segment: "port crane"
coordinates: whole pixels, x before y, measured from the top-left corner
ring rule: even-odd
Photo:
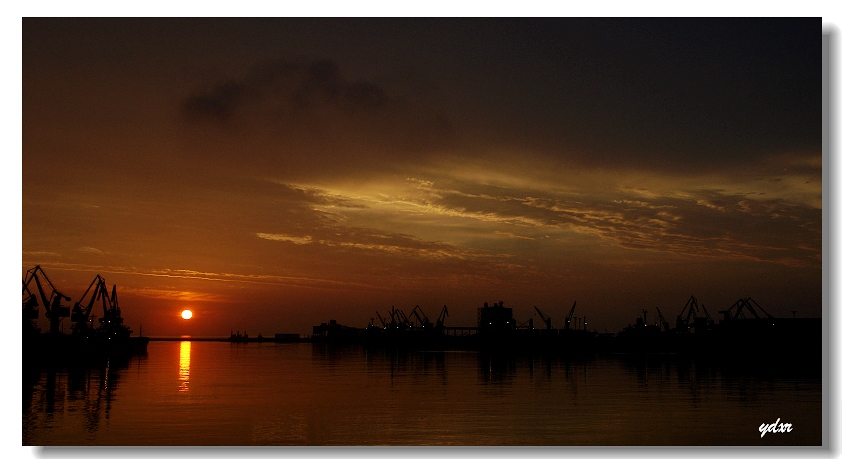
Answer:
[[[100,325],[108,334],[123,333],[127,335],[131,333],[129,329],[123,326],[123,320],[118,302],[116,285],[113,285],[109,302],[108,300],[109,307],[105,309],[103,317],[99,319]]]
[[[412,324],[409,318],[402,310],[398,309],[396,309],[396,314],[399,318],[401,324],[410,328],[412,327]]]
[[[708,324],[713,324],[714,322],[703,303],[702,305],[702,309],[704,312],[704,314]]]
[[[681,312],[677,317],[675,328],[679,331],[688,331],[690,326],[697,319],[699,310],[698,303],[695,297],[691,295]]]
[[[443,328],[444,326],[444,318],[448,316],[449,315],[446,304],[444,305],[441,311],[439,316],[436,321],[436,328]]]
[[[90,333],[93,328],[93,317],[91,313],[95,303],[100,302],[102,306],[102,315],[99,319],[99,332],[105,334],[105,336],[126,335],[130,334],[130,330],[123,326],[123,320],[118,302],[116,285],[112,286],[110,297],[105,279],[97,275],[87,289],[78,302],[76,302],[71,312],[71,320],[74,324],[73,333],[78,334]],[[90,292],[90,297],[86,305],[84,300]]]
[[[765,318],[775,318],[769,314],[758,304],[750,297],[740,299],[736,302],[727,310],[718,312],[724,315],[725,320],[736,318],[745,318],[744,310],[748,310],[755,318],[761,318],[754,307],[760,310],[765,316]],[[732,312],[736,306],[736,310],[732,313]]]
[[[545,317],[543,313],[535,306],[533,306],[536,311],[548,330],[553,328],[551,322],[551,318],[549,317]]]
[[[664,331],[667,332],[669,331],[669,325],[667,321],[658,307],[656,307],[656,309],[659,319]]]
[[[103,309],[103,317],[111,307],[106,284],[103,278],[98,273],[87,289],[80,298],[74,305],[70,316],[71,320],[74,324],[73,329],[73,333],[79,334],[88,331],[92,328],[92,321],[93,317],[91,313],[94,305],[97,301],[101,301]],[[90,296],[85,306],[85,300],[90,292]]]
[[[38,299],[32,292],[29,285],[34,282],[42,302],[46,310],[45,316],[50,320],[50,333],[59,333],[61,319],[65,317],[70,317],[70,308],[61,304],[61,300],[71,301],[70,297],[58,291],[40,266],[36,265],[33,269],[28,270],[23,280],[23,286],[22,293],[29,296],[23,301],[25,318],[37,318]],[[51,290],[49,297],[45,293],[44,288],[41,282],[42,277]]]
[[[411,328],[411,324],[409,318],[400,309],[396,309],[393,305],[392,309],[389,313],[391,318],[390,327],[401,329],[405,327]]]
[[[427,317],[423,312],[420,307],[421,306],[416,305],[411,312],[409,316],[411,317],[414,315],[419,321],[422,328],[426,328],[430,323],[429,319]]]
[[[567,329],[566,330],[570,328],[570,324],[572,320],[576,305],[576,301],[574,301],[573,305],[569,313],[568,314],[565,319],[565,324],[564,329]]]
[[[396,315],[395,308],[396,307],[392,306],[391,311],[386,311],[389,313],[390,317],[390,327],[395,328],[399,325],[398,323],[399,315],[397,320]]]

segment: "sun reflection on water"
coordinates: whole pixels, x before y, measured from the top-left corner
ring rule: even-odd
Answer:
[[[180,344],[180,351],[179,380],[180,383],[179,388],[179,392],[187,392],[189,388],[190,361],[191,347],[191,341],[182,341]]]

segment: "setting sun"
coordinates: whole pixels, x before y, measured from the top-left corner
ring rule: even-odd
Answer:
[[[192,311],[190,310],[183,310],[181,314],[181,317],[186,320],[191,319],[193,315]]]

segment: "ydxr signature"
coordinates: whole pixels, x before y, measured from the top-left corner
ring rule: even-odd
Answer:
[[[761,438],[767,433],[777,433],[792,432],[792,424],[788,423],[780,423],[780,417],[774,423],[770,424],[761,424],[759,428]]]

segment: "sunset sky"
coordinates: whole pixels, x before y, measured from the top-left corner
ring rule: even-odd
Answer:
[[[671,323],[692,294],[716,317],[740,298],[750,297],[775,316],[822,317],[822,19],[28,19],[22,33],[22,273],[39,264],[60,291],[77,301],[97,273],[116,286],[126,323],[150,336],[304,333],[330,319],[358,327],[394,306],[408,311],[418,304],[433,319],[446,303],[449,325],[476,325],[476,307],[503,300],[520,322],[536,317],[534,305],[560,325],[575,300],[592,329],[614,332],[657,306]],[[182,309],[192,309],[193,319],[181,320]]]

